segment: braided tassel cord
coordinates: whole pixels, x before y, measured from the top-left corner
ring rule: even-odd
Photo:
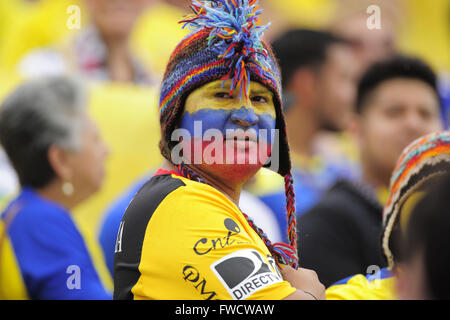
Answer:
[[[184,164],[185,163],[182,163],[176,166],[176,170],[184,177],[190,180],[195,181],[202,183],[206,183],[203,178],[202,178],[197,174],[191,170],[187,168]]]
[[[278,265],[289,265],[295,269],[298,267],[297,260],[298,262],[297,256],[297,252],[295,248],[290,245],[283,243],[271,243],[267,236],[262,229],[255,225],[254,221],[247,214],[243,213],[244,216],[254,231],[258,234],[265,244],[269,251],[276,260]]]
[[[284,178],[285,184],[286,208],[287,213],[288,235],[289,243],[291,251],[293,251],[292,255],[295,257],[295,263],[291,263],[296,266],[293,268],[297,269],[298,265],[297,237],[296,221],[295,198],[295,194],[293,186],[293,179],[292,174],[288,173]]]

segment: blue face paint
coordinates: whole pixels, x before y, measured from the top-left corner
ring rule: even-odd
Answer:
[[[256,132],[258,139],[266,139],[269,144],[272,144],[271,133],[276,127],[276,120],[272,115],[265,113],[256,114],[253,110],[242,106],[240,109],[234,109],[230,110],[226,109],[210,109],[204,108],[192,113],[192,114],[186,111],[181,120],[179,128],[187,129],[194,138],[195,131],[194,130],[194,121],[201,121],[201,133],[202,137],[195,137],[198,138],[202,138],[206,130],[211,129],[218,129],[225,137],[228,130],[235,130],[239,129],[244,130],[252,129]],[[260,133],[264,133],[260,129],[266,129],[266,134],[260,136]]]
[[[236,123],[240,123],[244,126],[252,126],[258,123],[259,119],[255,113],[253,109],[249,109],[243,106],[239,109],[231,111],[230,119],[234,122]]]

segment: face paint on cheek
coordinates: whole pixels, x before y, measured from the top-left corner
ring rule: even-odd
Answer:
[[[205,133],[213,131],[222,134],[224,126],[228,120],[230,112],[229,110],[204,108],[191,113],[187,111],[184,114],[181,120],[179,128],[188,131],[189,135],[188,139],[185,138],[182,143],[183,150],[191,150],[188,153],[184,152],[185,157],[187,153],[187,160],[191,163],[199,164],[204,162],[204,151],[213,141],[213,139],[205,139]],[[223,135],[219,137],[220,142],[223,142]],[[216,157],[214,150],[213,152],[214,157]]]
[[[190,133],[192,137],[201,138],[208,129],[217,129],[222,131],[229,117],[230,111],[221,109],[218,110],[205,108],[198,111],[192,113],[188,112],[185,112],[180,123],[180,128],[187,129]],[[198,127],[201,122],[201,129]]]
[[[276,119],[271,115],[266,113],[262,113],[264,114],[259,115],[259,124],[258,137],[259,141],[261,141],[265,140],[269,146],[273,144],[274,137],[275,137],[274,133],[276,129]]]

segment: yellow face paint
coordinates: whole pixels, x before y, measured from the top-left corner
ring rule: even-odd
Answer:
[[[270,115],[274,120],[276,116],[273,98],[273,93],[268,89],[259,83],[252,81],[250,83],[250,93],[248,98],[243,97],[242,100],[239,96],[239,90],[235,90],[232,96],[229,95],[230,91],[231,81],[216,80],[218,81],[211,82],[195,90],[189,95],[185,103],[185,112],[192,114],[201,110],[228,110],[239,109],[244,107],[250,110],[253,110],[256,115]]]

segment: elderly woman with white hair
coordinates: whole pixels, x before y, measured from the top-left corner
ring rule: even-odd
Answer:
[[[103,179],[104,161],[107,154],[107,149],[101,140],[96,126],[87,114],[85,92],[77,81],[64,77],[50,77],[28,82],[21,86],[6,99],[0,109],[0,140],[17,174],[21,187],[20,194],[8,206],[1,216],[0,223],[0,299],[111,299],[111,294],[104,287],[95,269],[85,243],[71,217],[71,210],[100,189]]]

